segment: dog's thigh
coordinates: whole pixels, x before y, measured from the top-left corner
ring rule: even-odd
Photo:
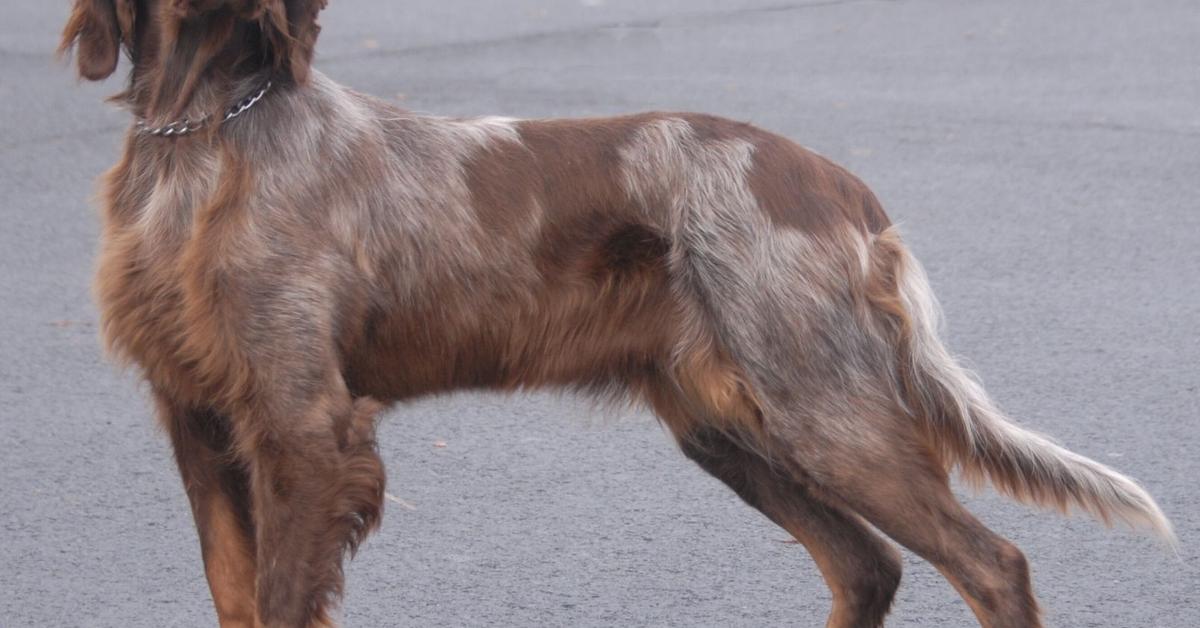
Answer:
[[[200,540],[205,571],[221,627],[253,627],[255,623],[255,544],[250,509],[247,474],[230,450],[229,426],[226,418],[211,411],[190,409],[159,397],[160,417],[170,435],[176,459],[192,509]]]
[[[901,577],[901,561],[897,551],[856,516],[817,499],[805,486],[773,468],[757,454],[743,448],[721,432],[710,428],[700,428],[680,440],[682,451],[706,471],[726,484],[741,498],[794,536],[812,555],[833,595],[833,606],[827,625],[831,627],[858,627],[881,626],[889,609]]]

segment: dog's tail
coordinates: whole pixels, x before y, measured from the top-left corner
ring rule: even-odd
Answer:
[[[1153,499],[1137,482],[1099,463],[1062,448],[1045,437],[1014,424],[995,405],[971,373],[958,364],[939,340],[940,311],[922,267],[903,245],[894,227],[876,237],[871,254],[871,302],[891,320],[900,355],[898,370],[899,395],[906,408],[917,417],[948,468],[958,466],[967,480],[979,484],[986,477],[1000,490],[1021,501],[1065,511],[1070,507],[1078,508],[1109,524],[1115,519],[1133,527],[1145,527],[1172,546],[1176,542],[1171,525]]]

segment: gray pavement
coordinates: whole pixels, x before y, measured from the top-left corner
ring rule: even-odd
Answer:
[[[852,168],[873,186],[927,266],[946,309],[952,346],[972,361],[1002,405],[1028,424],[1143,481],[1174,520],[1182,543],[1178,558],[1131,533],[1031,510],[988,494],[965,497],[979,517],[1027,551],[1050,626],[1189,627],[1200,625],[1200,388],[1200,6],[1193,0],[947,1],[625,0],[332,0],[317,66],[340,81],[420,110],[449,114],[594,115],[649,109],[701,110],[745,120],[782,132]],[[650,417],[632,410],[617,418],[569,397],[463,395],[416,402],[391,413],[380,431],[391,491],[411,507],[390,503],[384,526],[349,568],[348,626],[822,626],[829,596],[805,551],[684,460]],[[6,2],[0,34],[0,626],[193,626],[214,623],[188,509],[164,440],[153,425],[144,388],[106,363],[97,343],[96,316],[88,291],[98,223],[87,201],[95,177],[115,160],[126,116],[101,102],[119,83],[79,86],[51,54],[68,2]],[[910,557],[890,626],[964,626],[973,621],[966,606],[931,567]]]

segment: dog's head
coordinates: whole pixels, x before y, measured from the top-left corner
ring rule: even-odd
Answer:
[[[146,92],[153,110],[174,108],[165,101],[185,102],[198,80],[209,72],[228,73],[241,69],[272,67],[280,78],[289,78],[298,83],[306,82],[319,29],[317,17],[327,0],[76,0],[63,34],[59,52],[65,54],[74,49],[80,77],[93,81],[106,79],[115,71],[122,48],[133,63],[132,88]]]

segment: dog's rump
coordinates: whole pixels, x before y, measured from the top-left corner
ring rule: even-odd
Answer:
[[[745,126],[706,117],[660,119],[644,126],[625,151],[632,193],[649,206],[661,192],[662,173],[686,171],[692,176],[673,180],[677,209],[673,217],[673,280],[699,304],[694,316],[710,328],[751,390],[749,394],[768,416],[783,417],[800,405],[874,394],[885,387],[945,467],[959,467],[969,480],[990,479],[999,489],[1023,501],[1066,509],[1074,506],[1101,519],[1145,526],[1165,539],[1173,539],[1171,526],[1151,497],[1133,480],[1016,425],[1000,412],[971,374],[956,362],[938,338],[940,312],[925,275],[870,192],[857,178],[788,140]]]

